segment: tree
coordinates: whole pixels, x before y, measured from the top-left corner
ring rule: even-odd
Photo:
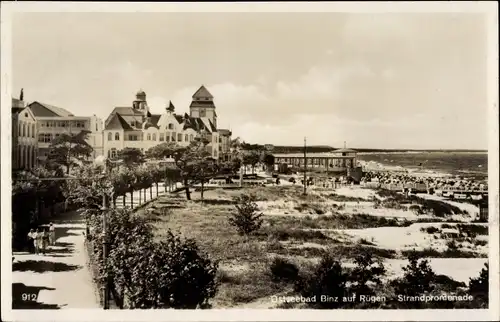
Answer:
[[[266,166],[268,171],[272,171],[272,169],[275,163],[275,159],[274,155],[268,153],[264,153],[262,156],[262,161]]]
[[[135,180],[134,174],[131,170],[127,168],[122,167],[115,171],[111,172],[109,175],[114,189],[113,202],[116,208],[116,198],[119,196],[123,196],[123,206],[125,207],[126,194],[129,193],[133,194],[133,184]]]
[[[234,198],[236,204],[235,206],[236,210],[229,219],[229,223],[234,226],[235,226],[239,234],[243,235],[247,235],[259,229],[264,221],[260,218],[264,215],[259,213],[259,209],[255,201],[255,196],[251,195],[244,194]]]
[[[144,155],[140,149],[136,148],[131,148],[127,147],[117,152],[117,159],[118,159],[122,160],[125,165],[130,168],[140,164],[144,163]]]
[[[260,159],[260,154],[258,151],[254,150],[249,150],[251,151],[246,151],[243,155],[243,164],[246,165],[250,165],[252,168],[252,174],[254,173],[255,165],[257,165],[259,163]]]
[[[148,158],[160,160],[163,159],[173,156],[174,152],[179,149],[179,146],[174,142],[165,142],[167,143],[162,143],[155,146],[151,148],[146,151],[146,157]]]
[[[51,143],[49,147],[50,151],[47,158],[57,164],[66,168],[66,174],[69,174],[72,167],[85,163],[91,155],[93,151],[92,147],[86,142],[89,131],[82,131],[76,134],[69,133],[64,133],[55,138]]]
[[[206,149],[206,142],[200,139],[196,139],[187,147],[178,148],[174,153],[175,164],[180,171],[186,193],[186,198],[191,201],[189,186],[194,183],[201,183],[202,192],[201,193],[203,199],[204,185],[208,180],[216,175],[218,171],[217,164]]]
[[[436,275],[430,266],[428,260],[419,258],[417,253],[411,253],[409,257],[409,264],[405,267],[403,267],[404,275],[402,278],[393,282],[397,294],[409,296],[420,296],[432,292],[435,288],[435,283]],[[420,306],[419,302],[411,302],[411,304],[417,307]]]

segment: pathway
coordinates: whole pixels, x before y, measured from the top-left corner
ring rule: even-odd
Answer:
[[[99,308],[96,290],[86,263],[86,257],[83,233],[85,229],[84,221],[77,212],[73,211],[61,215],[53,221],[56,231],[56,245],[50,247],[46,255],[36,255],[28,253],[14,253],[13,276],[13,309],[48,309],[71,308]]]

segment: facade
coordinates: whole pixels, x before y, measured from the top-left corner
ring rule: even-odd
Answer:
[[[94,115],[89,117],[83,116],[76,116],[64,109],[36,101],[29,104],[29,106],[37,120],[38,136],[39,158],[42,160],[46,159],[49,151],[49,147],[51,143],[55,138],[64,133],[71,134],[77,134],[85,131],[89,134],[86,141],[93,149],[93,159],[103,154],[103,138],[102,133],[103,127],[102,120]]]
[[[11,110],[12,124],[12,170],[31,169],[37,165],[38,149],[38,134],[36,120],[34,115],[29,107],[28,108],[23,100],[12,98],[12,106]]]
[[[220,159],[224,161],[226,161],[230,160],[231,144],[231,139],[232,133],[230,130],[224,129],[220,129],[218,130],[219,134],[219,145]]]
[[[217,116],[213,97],[203,85],[194,93],[189,109],[189,114],[176,114],[174,105],[170,102],[163,114],[151,114],[148,106],[145,92],[141,90],[136,94],[136,98],[129,107],[115,107],[105,122],[104,131],[104,154],[110,158],[115,157],[120,150],[127,148],[136,148],[144,152],[160,143],[173,142],[182,146],[187,146],[198,136],[202,136],[209,142],[206,147],[213,158],[219,159],[226,148],[222,143],[227,141],[231,134],[224,132],[221,138],[217,125]]]

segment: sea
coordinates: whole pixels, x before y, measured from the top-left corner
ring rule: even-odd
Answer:
[[[487,178],[488,174],[488,156],[487,152],[443,152],[398,152],[392,153],[388,152],[358,153],[358,159],[362,161],[370,161],[378,163],[385,166],[400,166],[409,169],[423,169],[439,173],[462,177],[470,179],[483,180]]]

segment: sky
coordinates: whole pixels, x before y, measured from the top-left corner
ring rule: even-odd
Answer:
[[[12,90],[15,97],[23,87],[26,102],[38,101],[65,108],[74,114],[85,116],[95,114],[105,119],[115,106],[130,106],[138,89],[144,90],[152,113],[163,113],[170,99],[179,113],[188,112],[192,94],[203,84],[214,95],[219,127],[229,129],[246,142],[279,145],[301,145],[305,136],[311,145],[343,146],[364,148],[443,149],[488,149],[487,52],[486,17],[477,13],[244,13],[135,13],[17,13],[13,15],[12,36]]]

